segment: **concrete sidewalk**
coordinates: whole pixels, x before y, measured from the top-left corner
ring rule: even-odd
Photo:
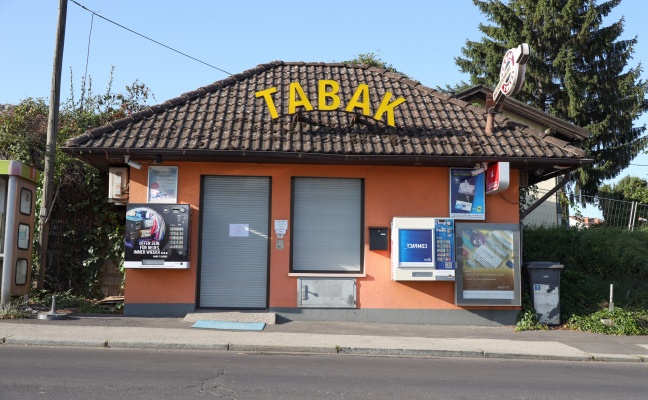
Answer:
[[[299,321],[265,325],[264,331],[239,331],[191,328],[196,318],[208,319],[208,315],[189,315],[184,318],[143,318],[114,315],[93,315],[71,314],[67,320],[53,321],[34,319],[12,320],[0,320],[0,344],[11,345],[68,346],[118,348],[137,348],[302,353],[351,354],[361,355],[495,358],[578,361],[648,362],[648,336],[611,336],[562,330],[516,332],[509,326],[483,327],[380,324],[337,322],[313,322]]]

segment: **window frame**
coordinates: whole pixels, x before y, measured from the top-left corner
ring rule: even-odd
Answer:
[[[29,216],[32,215],[33,193],[31,189],[24,187],[22,187],[20,191],[20,195],[19,210],[20,214]],[[28,203],[23,201],[23,196],[25,193],[29,193],[29,199]],[[24,206],[28,206],[28,210],[24,210]]]
[[[16,237],[16,245],[17,249],[22,250],[29,250],[31,241],[32,239],[31,235],[31,231],[32,227],[28,224],[20,222],[18,225],[18,234]],[[21,235],[26,228],[27,238],[21,239]]]
[[[15,286],[25,286],[27,283],[29,279],[29,261],[25,258],[18,258],[14,267],[15,268],[14,273],[14,282]],[[19,264],[23,264],[24,261],[25,272],[24,275],[24,282],[20,283],[18,279],[19,278],[18,271]]]

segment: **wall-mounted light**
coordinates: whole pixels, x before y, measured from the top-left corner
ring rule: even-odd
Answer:
[[[162,155],[158,155],[160,154],[156,155],[154,160],[154,164],[159,164],[163,162],[163,160]]]
[[[125,160],[126,164],[133,168],[140,170],[142,166],[141,164],[132,160],[130,160],[130,156],[129,155],[125,155]]]

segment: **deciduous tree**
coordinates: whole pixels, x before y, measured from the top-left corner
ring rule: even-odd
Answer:
[[[123,242],[123,211],[107,202],[107,176],[91,166],[67,154],[57,152],[53,187],[55,192],[51,219],[53,226],[50,230],[50,235],[45,288],[58,291],[69,290],[78,295],[98,296],[98,271],[106,259],[114,258],[117,264],[122,262]],[[109,84],[105,94],[93,94],[91,80],[82,90],[81,99],[76,100],[72,90],[69,98],[60,107],[58,145],[92,128],[104,125],[111,121],[125,117],[130,113],[138,111],[144,107],[150,94],[148,88],[138,81],[127,87],[123,93],[113,93],[112,88],[112,70]],[[20,161],[42,170],[43,166],[49,107],[43,99],[28,98],[14,106],[4,107],[0,115],[0,158]],[[42,182],[37,193],[37,203],[40,207]],[[34,265],[39,265],[35,256]]]

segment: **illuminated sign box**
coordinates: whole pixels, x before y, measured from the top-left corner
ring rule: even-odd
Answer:
[[[507,190],[509,186],[510,179],[509,162],[497,162],[488,167],[486,174],[486,194],[493,194]]]

